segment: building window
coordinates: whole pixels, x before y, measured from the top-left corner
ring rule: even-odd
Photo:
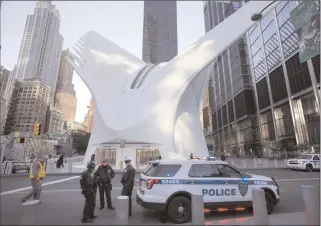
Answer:
[[[288,96],[286,88],[285,79],[282,65],[281,65],[269,74],[270,83],[272,96],[273,102],[275,103],[281,100],[282,100]]]
[[[254,55],[253,56],[253,61],[254,73],[254,77],[255,81],[256,81],[263,77],[266,73],[266,65],[265,63],[263,50],[262,48]]]
[[[263,79],[259,81],[256,85],[258,100],[259,108],[260,110],[265,108],[269,106],[270,106],[269,92],[266,77],[263,78]]]
[[[284,137],[285,138],[289,136],[293,136],[294,134],[294,130],[291,113],[290,108],[288,103],[286,103],[286,104],[280,107],[274,109],[274,113],[276,128],[277,136],[280,138]]]
[[[320,55],[318,55],[312,58],[313,66],[316,78],[317,83],[320,83]]]
[[[310,76],[307,64],[306,62],[302,63],[300,63],[299,56],[299,52],[292,57],[288,60],[286,61],[286,65],[291,91],[294,94],[299,92],[307,88],[311,87],[312,83],[311,82]]]
[[[281,40],[284,52],[284,57],[286,58],[288,57],[298,49],[298,43],[299,43],[297,34],[294,27],[290,17],[290,13],[296,6],[296,2],[294,1],[287,1],[287,2],[282,9],[278,9],[281,10],[277,13],[277,17],[280,28],[280,32]]]
[[[228,108],[229,122],[233,122],[235,120],[234,115],[233,103],[233,99],[229,101],[228,104]]]
[[[264,113],[260,114],[260,120],[261,131],[262,139],[267,140],[273,140],[275,137],[273,121],[272,114],[271,110],[268,111]]]

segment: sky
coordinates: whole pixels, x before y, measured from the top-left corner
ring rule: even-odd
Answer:
[[[53,1],[53,3],[60,12],[61,17],[60,32],[64,38],[63,49],[71,48],[78,39],[88,31],[95,31],[140,58],[142,54],[143,20],[143,1]],[[1,65],[10,70],[12,70],[17,62],[27,15],[33,13],[36,1],[2,1],[1,10]],[[205,34],[204,22],[203,5],[202,1],[180,1],[177,3],[178,31],[178,48],[179,52],[183,51],[199,38]],[[91,94],[87,87],[75,71],[73,81],[75,85],[76,94],[78,102],[76,116],[76,121],[82,122],[86,113],[91,98]]]

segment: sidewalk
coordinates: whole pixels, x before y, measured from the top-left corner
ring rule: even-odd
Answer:
[[[269,215],[269,221],[270,225],[306,225],[306,217],[305,212],[298,212],[296,213],[277,214],[273,214]],[[206,220],[205,225],[254,225],[254,221],[253,217],[242,217],[244,218],[229,219],[214,221],[207,221]]]

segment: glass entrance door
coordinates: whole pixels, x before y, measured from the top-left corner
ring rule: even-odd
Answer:
[[[156,160],[159,158],[160,154],[160,153],[159,149],[136,149],[136,168],[139,169],[145,169],[148,165],[150,160]]]

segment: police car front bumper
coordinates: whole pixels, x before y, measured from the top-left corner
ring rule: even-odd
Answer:
[[[140,205],[145,209],[159,211],[165,211],[166,209],[166,204],[160,203],[156,203],[146,202],[142,200],[139,196],[136,196],[136,202]]]

